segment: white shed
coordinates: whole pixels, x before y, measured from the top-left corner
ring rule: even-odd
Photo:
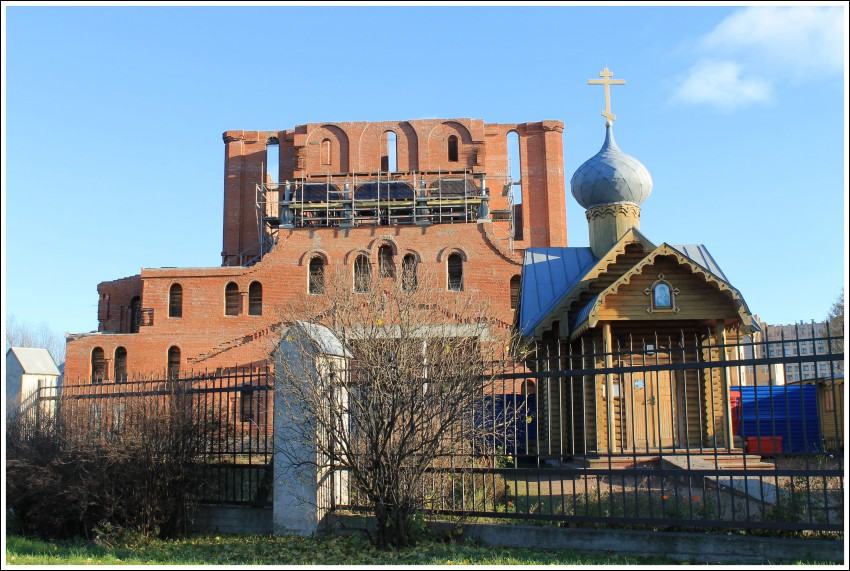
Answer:
[[[60,373],[53,359],[47,350],[43,348],[31,348],[11,347],[6,354],[6,390],[7,416],[19,411],[30,409],[38,397],[37,390],[39,386],[52,389],[49,396],[55,396],[58,385]]]

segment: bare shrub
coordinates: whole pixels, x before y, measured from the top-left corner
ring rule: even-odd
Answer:
[[[91,538],[100,530],[122,530],[168,537],[185,532],[193,504],[193,493],[199,484],[195,464],[200,438],[182,388],[172,387],[155,396],[138,396],[117,401],[112,399],[58,397],[49,414],[41,414],[37,424],[34,416],[20,416],[7,425],[6,454],[6,499],[22,531],[48,538],[80,536]]]
[[[386,278],[358,284],[359,294],[353,291],[351,276],[341,272],[327,280],[324,296],[308,295],[280,318],[287,324],[275,362],[278,399],[278,426],[286,425],[292,434],[279,452],[296,462],[304,459],[295,448],[307,442],[317,449],[319,460],[332,458],[335,466],[347,475],[358,497],[365,499],[377,519],[375,542],[381,548],[405,546],[413,542],[414,516],[419,509],[444,501],[455,492],[443,488],[429,490],[428,469],[451,464],[461,481],[472,482],[473,477],[462,473],[480,465],[481,458],[495,452],[494,435],[506,435],[514,423],[514,413],[488,416],[475,412],[492,410],[483,404],[493,397],[494,380],[503,361],[518,349],[509,325],[493,320],[487,299],[475,292],[447,291],[427,275],[418,276],[414,288],[408,281]],[[489,493],[491,504],[497,496],[506,496],[503,484]]]

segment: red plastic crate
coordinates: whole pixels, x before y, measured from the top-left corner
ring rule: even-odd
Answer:
[[[782,436],[778,436],[774,437],[746,437],[746,453],[769,455],[783,452],[782,451]]]

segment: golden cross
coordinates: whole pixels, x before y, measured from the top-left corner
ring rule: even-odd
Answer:
[[[605,110],[600,114],[607,119],[606,123],[616,121],[616,116],[611,113],[610,104],[610,85],[625,85],[625,80],[620,79],[616,80],[611,79],[614,73],[608,70],[607,65],[599,75],[604,78],[600,80],[588,80],[588,85],[604,85],[605,95]]]

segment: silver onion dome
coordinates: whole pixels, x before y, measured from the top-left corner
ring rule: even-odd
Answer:
[[[611,125],[607,124],[604,144],[597,154],[582,164],[575,172],[570,183],[573,196],[580,205],[586,209],[606,204],[631,203],[640,206],[652,191],[652,180],[648,171],[641,162],[620,150],[614,139]]]

